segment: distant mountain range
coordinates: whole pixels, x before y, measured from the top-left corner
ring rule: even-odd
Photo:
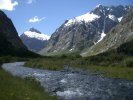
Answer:
[[[22,56],[26,57],[27,56],[32,56],[30,55],[35,56],[36,56],[38,55],[29,51],[28,50],[26,46],[24,45],[19,37],[17,32],[11,20],[12,19],[9,19],[3,11],[0,11],[0,56],[5,56],[9,55],[14,56]]]
[[[44,48],[45,48],[45,47],[47,44],[47,42],[50,37],[42,33],[36,29],[35,28],[31,28],[26,31],[21,35],[20,36],[20,37],[23,42],[27,47],[28,49],[32,51],[37,52]]]
[[[52,55],[68,53],[76,52],[78,53],[82,53],[86,51],[93,46],[99,44],[107,34],[109,34],[108,32],[120,22],[127,13],[131,6],[114,6],[106,7],[108,6],[97,5],[96,8],[91,11],[90,12],[80,16],[65,21],[52,35],[48,42],[47,46],[42,50],[41,50],[40,54],[45,55]]]
[[[82,55],[83,56],[89,56],[94,55],[113,49],[117,48],[122,45],[122,44],[133,40],[133,6],[112,6],[110,7],[99,5],[96,8],[91,11],[90,12],[80,16],[67,20],[53,33],[51,37],[41,33],[41,32],[34,28],[31,28],[26,31],[19,37],[17,32],[11,20],[6,16],[4,12],[0,11],[0,56],[4,55],[23,56],[35,55],[36,57],[36,54],[30,51],[38,52],[43,55],[54,55],[70,53],[77,53]]]

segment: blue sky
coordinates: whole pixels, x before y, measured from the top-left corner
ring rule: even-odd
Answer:
[[[101,4],[106,6],[117,5],[126,5],[133,4],[133,0],[0,0],[0,9],[2,9],[7,15],[7,16],[11,18],[19,34],[21,34],[26,30],[31,27],[33,27],[48,35],[51,35],[66,19],[70,19],[77,16],[84,14],[95,8],[96,5]]]

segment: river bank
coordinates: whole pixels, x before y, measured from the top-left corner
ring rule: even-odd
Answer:
[[[84,73],[85,72],[67,70],[55,71],[46,70],[24,67],[24,62],[16,62],[14,63],[7,63],[2,65],[2,68],[10,73],[15,76],[18,76],[22,78],[33,78],[37,81],[44,87],[46,91],[52,95],[56,95],[57,96],[62,100],[104,100],[110,100],[119,99],[129,100],[133,99],[133,82],[120,79],[107,78],[103,77],[100,74]]]

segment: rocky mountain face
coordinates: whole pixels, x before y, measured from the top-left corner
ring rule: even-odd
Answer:
[[[88,51],[83,53],[83,56],[87,56],[94,55],[104,52],[108,50],[117,48],[118,47],[122,44],[127,42],[133,40],[133,7],[131,7],[131,8],[127,14],[126,14],[122,20],[116,27],[112,28],[105,38],[102,41],[95,45],[90,48],[89,49]]]
[[[6,39],[7,39],[7,41],[11,43],[12,46],[20,48],[25,48],[27,47],[23,44],[18,36],[18,34],[11,20],[12,19],[10,19],[6,16],[4,12],[0,11],[0,35]],[[0,39],[2,42],[2,39],[0,36],[1,39]]]
[[[3,11],[0,11],[0,56],[12,55],[13,56],[29,56],[33,54],[33,55],[37,55],[33,53],[28,51],[26,46],[24,45],[19,37],[17,32],[11,20],[12,19],[9,19]]]
[[[94,45],[101,41],[111,29],[119,23],[123,17],[127,12],[129,8],[129,6],[114,6],[108,7],[100,5],[98,5],[97,7],[90,12],[85,14],[66,21],[53,33],[48,43],[47,47],[43,49],[40,53],[43,54],[54,54],[70,52],[80,52],[86,49],[87,48],[89,48]]]
[[[46,35],[41,33],[41,32],[34,28],[30,28],[30,29],[26,31],[21,35],[20,36],[20,37],[23,42],[28,48],[28,49],[32,51],[37,52],[46,47],[47,43],[47,42],[50,37]]]

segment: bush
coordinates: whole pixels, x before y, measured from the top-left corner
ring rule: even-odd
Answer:
[[[120,46],[117,50],[118,53],[123,53],[130,56],[133,56],[133,40],[130,41],[125,43]]]
[[[133,58],[128,58],[130,59],[125,60],[125,66],[128,67],[132,67],[133,69]]]

